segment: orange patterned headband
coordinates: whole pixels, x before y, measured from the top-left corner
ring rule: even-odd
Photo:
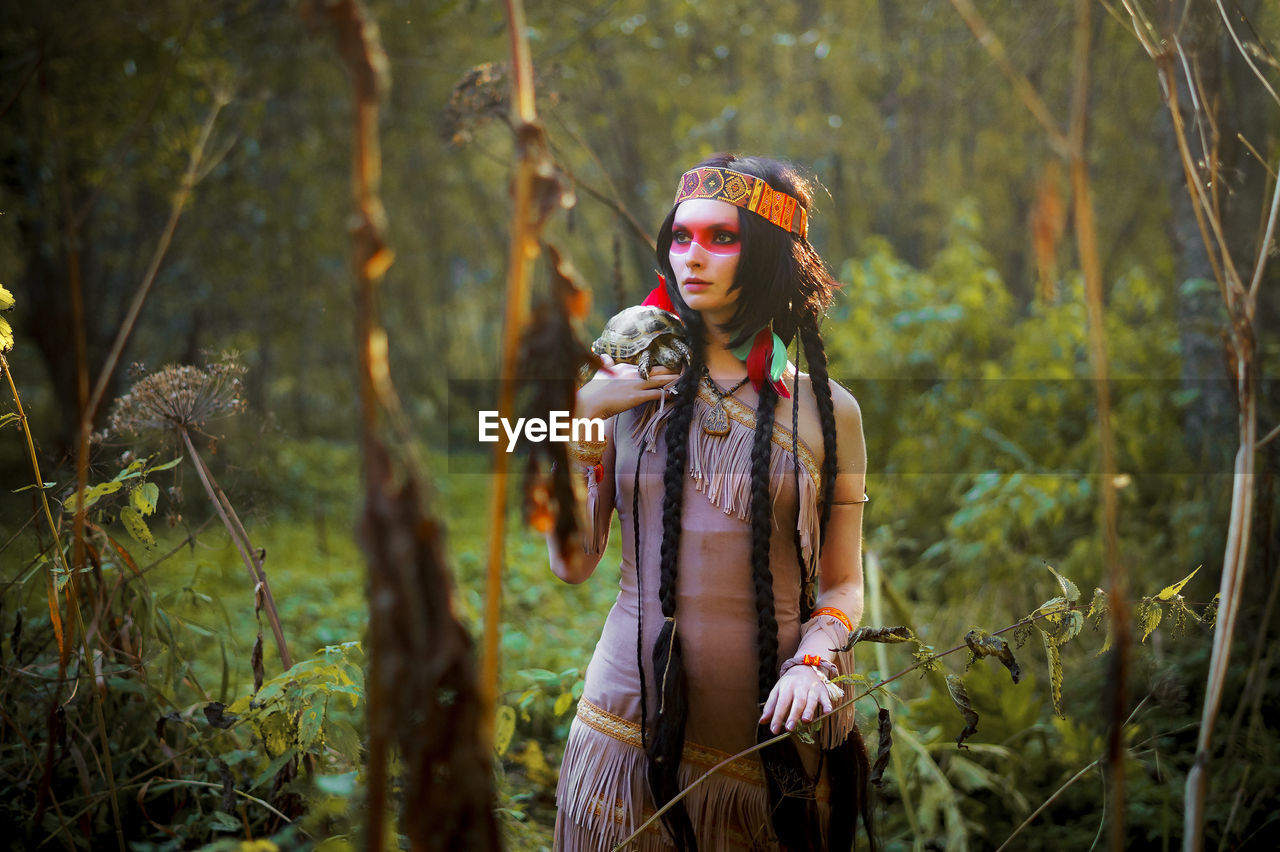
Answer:
[[[674,204],[691,199],[705,199],[720,200],[748,210],[803,239],[807,237],[807,212],[794,197],[771,188],[765,180],[728,169],[712,167],[703,167],[688,171],[682,176]]]

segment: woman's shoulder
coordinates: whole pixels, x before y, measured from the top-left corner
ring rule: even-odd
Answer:
[[[829,379],[828,384],[832,400],[834,414],[838,429],[854,428],[861,432],[862,422],[861,410],[856,398],[847,388],[834,379]],[[798,373],[798,383],[802,388],[806,385],[812,386],[812,377],[807,373]]]

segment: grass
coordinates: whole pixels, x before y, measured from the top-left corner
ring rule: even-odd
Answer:
[[[557,701],[565,691],[574,695],[615,594],[620,550],[616,534],[596,576],[580,586],[568,586],[550,574],[543,538],[520,523],[518,506],[513,502],[506,552],[499,700],[517,710],[517,729],[500,771],[500,797],[511,849],[550,846],[555,775],[573,709]],[[355,537],[359,492],[356,449],[342,445],[292,442],[278,446],[257,472],[240,472],[241,490],[253,489],[244,521],[254,546],[266,550],[265,566],[280,612],[284,631],[296,659],[305,659],[326,645],[364,638],[367,615],[364,561]],[[211,697],[228,702],[251,689],[250,651],[257,631],[249,576],[227,533],[214,523],[192,545],[151,571],[147,578],[165,611],[192,631],[193,671]],[[435,476],[430,507],[444,518],[448,532],[446,544],[455,579],[455,608],[479,647],[488,540],[486,523],[491,478],[474,473]],[[155,523],[159,554],[180,543],[186,532]],[[268,678],[281,670],[267,630],[264,656]],[[216,638],[226,637],[229,695],[216,694],[215,687],[223,681],[224,651]],[[253,482],[254,474],[276,484],[269,493]],[[238,503],[236,483],[228,482],[228,497]],[[202,510],[187,499],[191,515]]]

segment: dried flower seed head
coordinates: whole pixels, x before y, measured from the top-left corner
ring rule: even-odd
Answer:
[[[125,396],[118,399],[110,418],[111,432],[140,435],[147,432],[200,427],[209,420],[235,413],[244,407],[240,377],[246,369],[229,354],[202,368],[189,365],[172,365],[139,379]]]

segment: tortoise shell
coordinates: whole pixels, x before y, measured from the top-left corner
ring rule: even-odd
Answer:
[[[617,361],[637,364],[646,379],[650,364],[661,364],[677,371],[688,361],[690,352],[684,337],[684,326],[677,315],[653,306],[635,306],[624,309],[608,321],[601,335],[592,345],[592,351],[600,355],[607,355]]]

